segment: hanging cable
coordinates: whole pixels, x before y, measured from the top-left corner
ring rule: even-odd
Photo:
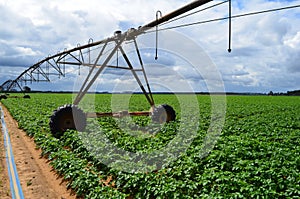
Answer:
[[[231,24],[232,20],[231,21],[232,17],[232,12],[231,7],[232,9],[231,5],[232,7],[231,2],[231,0],[229,0],[229,44],[228,51],[230,54],[231,50],[231,41],[232,33],[232,29],[231,25],[233,24]]]
[[[158,58],[158,25],[156,25],[156,49],[155,60],[159,59]],[[158,10],[156,13],[156,20],[160,19],[158,18],[161,17],[162,17],[162,12]]]

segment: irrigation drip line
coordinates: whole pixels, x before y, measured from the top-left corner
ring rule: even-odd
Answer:
[[[0,122],[2,125],[2,129],[4,140],[4,144],[6,155],[6,159],[8,172],[10,184],[10,188],[11,194],[12,199],[24,199],[24,197],[20,181],[19,179],[17,170],[16,165],[14,159],[13,152],[11,144],[9,135],[6,124],[4,118],[4,113],[2,108],[0,105],[0,118],[1,116]]]
[[[173,29],[186,27],[196,25],[202,24],[219,21],[226,20],[230,19],[229,15],[228,17],[225,17],[208,20],[195,22],[191,23],[184,24],[170,27],[158,29],[158,31],[163,31]],[[238,18],[248,16],[255,15],[272,12],[284,10],[296,8],[300,7],[300,5],[293,5],[295,6],[291,6],[278,8],[266,10],[241,14],[231,16],[231,19],[236,18]],[[147,33],[151,33],[154,32],[153,30],[151,31],[147,31]]]
[[[229,28],[229,36],[228,46],[228,50],[229,54],[231,51],[231,47],[232,33],[232,7],[231,0],[229,0],[229,11],[228,9],[229,15],[229,22],[228,26],[229,24],[228,30]]]

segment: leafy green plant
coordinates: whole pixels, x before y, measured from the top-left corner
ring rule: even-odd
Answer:
[[[296,198],[300,197],[300,97],[266,96],[227,96],[226,122],[220,138],[212,151],[204,159],[200,156],[202,149],[202,143],[211,122],[211,107],[210,96],[198,96],[200,114],[199,119],[199,128],[188,149],[175,160],[163,165],[159,165],[159,170],[142,173],[134,173],[107,166],[105,160],[114,159],[113,148],[108,148],[105,142],[109,142],[112,146],[128,152],[136,153],[134,161],[143,162],[143,156],[138,154],[148,153],[165,148],[176,136],[180,118],[181,108],[175,95],[154,95],[157,104],[168,103],[173,105],[178,117],[177,121],[161,127],[151,124],[148,117],[141,117],[130,120],[125,118],[116,120],[111,118],[101,118],[89,122],[86,132],[67,131],[60,140],[53,137],[48,127],[49,117],[58,106],[73,102],[70,94],[32,94],[31,99],[8,99],[2,101],[19,124],[30,136],[34,137],[37,146],[43,150],[42,154],[50,160],[53,168],[69,182],[68,186],[76,191],[78,195],[88,198]],[[112,95],[107,94],[95,95],[94,107],[96,111],[111,111],[111,106]],[[149,106],[142,95],[134,95],[130,97],[129,109],[133,111],[149,110]],[[86,111],[91,111],[91,104],[86,103],[81,106]],[[119,159],[126,158],[125,153],[120,155]],[[96,153],[105,155],[95,158]],[[190,95],[182,96],[188,101]],[[195,129],[184,129],[188,132]],[[85,140],[86,135],[91,139]],[[120,98],[125,97],[119,94]]]

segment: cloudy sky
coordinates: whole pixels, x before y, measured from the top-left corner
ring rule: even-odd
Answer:
[[[163,89],[167,82],[172,82],[167,90],[176,88],[180,91],[184,91],[185,87],[181,80],[192,87],[196,91],[208,91],[211,83],[209,73],[217,73],[220,77],[225,90],[229,92],[258,92],[267,93],[272,90],[274,92],[283,92],[300,89],[300,8],[293,9],[233,19],[232,24],[232,52],[228,54],[228,20],[174,29],[172,34],[184,35],[172,40],[178,47],[177,55],[190,50],[192,54],[195,50],[205,57],[197,57],[198,61],[180,59],[172,54],[172,49],[162,49],[159,53],[159,62],[146,64],[146,69],[150,76],[149,79],[156,91]],[[54,54],[65,49],[70,49],[80,44],[86,44],[90,38],[96,41],[112,36],[115,30],[125,31],[132,27],[136,28],[154,20],[156,11],[160,10],[164,15],[190,2],[189,0],[112,0],[108,1],[100,0],[63,0],[25,0],[0,0],[0,84],[9,79],[14,79],[27,68],[50,54]],[[232,0],[232,14],[234,15],[294,5],[300,5],[300,0]],[[80,78],[77,77],[79,73],[74,66],[66,69],[71,73],[64,78],[52,78],[51,83],[35,83],[27,85],[34,90],[74,90],[74,79],[82,79],[86,71],[82,69]],[[108,91],[116,88],[118,84],[123,85],[122,89],[131,90],[136,88],[136,83],[125,74],[107,70],[98,80],[97,90]],[[228,4],[224,4],[161,27],[162,28],[228,16]],[[160,39],[159,46],[163,47],[163,39],[173,39],[161,31],[159,35]],[[203,73],[196,76],[193,67],[188,65],[196,63]],[[187,38],[198,46],[187,49],[184,44],[189,43],[183,38]],[[149,41],[155,43],[155,37],[151,36],[142,38],[141,43]],[[146,50],[142,52],[147,61],[147,55],[154,61],[154,54]],[[213,1],[203,7],[215,4],[222,1]],[[203,66],[199,63],[199,59],[203,60]],[[131,88],[131,83],[135,85]],[[167,54],[165,50],[169,50]]]

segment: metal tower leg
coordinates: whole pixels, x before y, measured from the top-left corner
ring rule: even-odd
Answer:
[[[73,104],[78,105],[82,99],[85,95],[96,80],[113,56],[126,38],[125,35],[118,40],[115,41],[117,45],[115,46],[109,55],[105,60],[101,67],[100,67],[92,79],[89,81],[89,77],[90,77],[92,72],[93,72],[93,68],[91,71],[85,81],[80,90],[80,91],[76,97]],[[98,57],[93,66],[94,69],[97,65],[97,61],[98,62],[100,58],[102,53],[100,53]],[[88,80],[89,82],[88,84]]]

